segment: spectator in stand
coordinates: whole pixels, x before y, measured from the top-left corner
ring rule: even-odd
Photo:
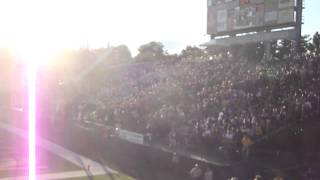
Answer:
[[[253,143],[251,139],[248,135],[244,135],[241,141],[242,143],[243,148],[242,149],[243,154],[247,157],[249,157],[250,151],[250,147]]]
[[[174,152],[172,156],[171,162],[172,166],[172,168],[173,172],[177,174],[177,173],[179,170],[180,156],[176,153]]]
[[[283,180],[285,179],[281,176],[277,175],[277,176],[272,179],[274,180]]]
[[[211,168],[210,169],[209,165],[207,165],[206,170],[204,174],[204,180],[213,180],[213,172]]]
[[[193,180],[200,180],[202,179],[203,173],[201,167],[197,164],[193,165],[195,166],[190,170],[190,175]]]
[[[108,76],[98,92],[83,92],[78,99],[95,104],[95,108],[90,108],[87,102],[80,106],[75,99],[75,109],[79,110],[73,115],[81,120],[88,119],[93,122],[102,119],[99,112],[103,112],[106,124],[148,135],[153,143],[160,143],[171,147],[196,151],[205,151],[210,152],[214,148],[230,146],[237,150],[243,148],[247,155],[250,144],[265,136],[271,136],[273,131],[299,120],[310,121],[316,120],[320,112],[320,75],[319,66],[320,62],[308,58],[297,61],[293,60],[288,63],[268,64],[268,62],[258,62],[252,63],[242,58],[236,61],[228,59],[216,59],[212,61],[192,62],[176,61],[172,62],[160,61],[145,63],[131,63],[112,70],[113,76]]]
[[[263,177],[260,175],[256,175],[254,179],[255,180],[263,180]]]

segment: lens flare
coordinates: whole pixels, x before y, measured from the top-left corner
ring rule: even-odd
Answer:
[[[28,121],[28,166],[29,166],[28,170],[29,170],[28,174],[29,180],[36,180],[36,76],[37,66],[35,61],[29,61],[27,65],[28,69]]]

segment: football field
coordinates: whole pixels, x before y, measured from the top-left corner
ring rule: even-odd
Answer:
[[[111,169],[105,165],[102,165],[92,160],[51,142],[44,139],[39,138],[38,142],[39,142],[37,149],[37,163],[36,167],[37,171],[37,179],[45,180],[46,179],[57,179],[80,180],[84,179],[105,180],[113,179],[116,180],[128,180],[133,178],[131,178]],[[26,137],[23,136],[22,130],[0,122],[0,180],[23,180],[27,179],[28,171],[28,161],[27,152],[26,152],[28,143]]]

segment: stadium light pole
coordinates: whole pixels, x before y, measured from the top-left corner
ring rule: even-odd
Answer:
[[[27,76],[28,82],[27,80],[28,90],[28,179],[31,180],[36,180],[36,75],[37,67],[36,62],[31,60],[32,61],[28,61],[27,66]]]
[[[299,50],[300,50],[301,40],[302,32],[303,16],[303,8],[304,10],[303,0],[297,0],[296,3],[297,3],[296,6],[296,45],[298,49]]]

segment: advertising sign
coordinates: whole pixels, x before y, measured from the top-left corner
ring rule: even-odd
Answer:
[[[293,22],[294,20],[294,10],[290,9],[285,9],[280,11],[279,10],[278,19],[278,23],[286,23]]]
[[[267,23],[273,23],[277,21],[278,17],[278,12],[276,11],[271,11],[269,12],[265,12],[265,16],[264,19],[265,23],[269,24]]]
[[[292,23],[292,25],[295,21],[294,14],[295,16],[295,0],[208,0],[208,19],[207,25],[208,34],[214,35],[217,34],[226,34],[229,32],[240,31],[238,30],[245,31],[248,29],[262,28],[267,26],[278,27]]]
[[[237,13],[236,18],[237,16],[236,24],[236,28],[239,29],[248,27],[252,27],[254,24],[254,17],[255,11],[254,7],[250,6],[246,6],[248,7],[243,7],[237,8]]]
[[[228,30],[227,29],[227,22],[228,18],[227,9],[223,9],[225,10],[219,10],[217,14],[217,31],[219,32]]]
[[[144,136],[141,134],[140,134],[133,132],[125,130],[120,129],[119,132],[119,136],[120,138],[133,143],[142,145],[143,143]]]

